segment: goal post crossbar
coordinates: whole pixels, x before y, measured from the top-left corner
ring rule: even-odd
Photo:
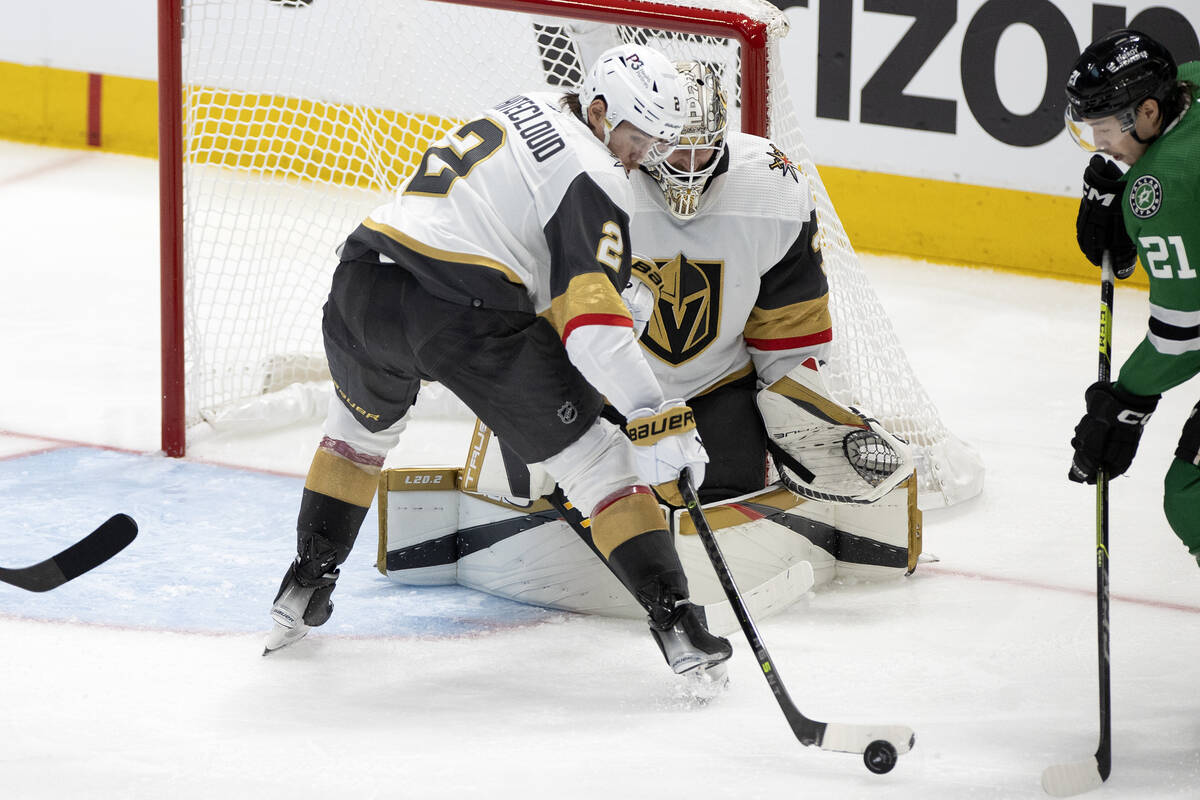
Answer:
[[[182,37],[184,33],[183,4],[180,0],[158,0],[159,193],[160,215],[161,448],[169,457],[182,457],[186,451],[187,413],[186,407],[184,234],[183,164],[184,158]],[[632,0],[430,0],[436,2],[513,11],[609,24],[619,19],[622,24],[734,39],[741,45],[742,130],[758,135],[767,135],[768,64],[767,53],[767,24],[742,13],[710,8],[683,7]]]

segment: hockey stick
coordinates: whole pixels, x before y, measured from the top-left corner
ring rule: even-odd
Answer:
[[[124,514],[116,514],[87,536],[51,558],[25,568],[0,568],[0,581],[34,592],[44,592],[55,588],[102,564],[130,544],[137,535],[137,524],[132,518]]]
[[[1067,797],[1097,788],[1108,778],[1111,771],[1110,645],[1109,628],[1108,474],[1102,469],[1097,471],[1096,491],[1097,624],[1098,646],[1100,735],[1098,749],[1092,758],[1070,763],[1052,765],[1043,771],[1041,783],[1044,791],[1055,797]],[[1111,347],[1114,275],[1110,255],[1106,250],[1102,258],[1098,381],[1109,381],[1111,373]]]
[[[807,718],[793,703],[750,615],[703,512],[689,469],[685,469],[677,482],[688,511],[734,613],[768,683],[790,727],[801,744],[831,751],[861,754],[868,769],[875,773],[887,773],[894,767],[899,754],[909,752],[915,741],[915,735],[911,728],[893,725],[879,726],[821,722]]]

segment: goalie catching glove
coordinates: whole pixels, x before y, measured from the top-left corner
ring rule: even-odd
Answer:
[[[877,421],[831,399],[818,370],[805,365],[812,360],[794,368],[785,376],[757,393],[757,403],[767,434],[767,446],[784,485],[798,495],[816,500],[840,503],[871,503],[881,498],[913,473],[913,463],[908,445],[884,429]]]
[[[661,498],[670,504],[683,507],[683,500],[676,483],[684,467],[690,468],[694,483],[698,487],[703,482],[708,456],[697,433],[693,411],[680,400],[666,400],[657,409],[645,408],[632,412],[625,425],[625,431],[634,445],[639,477],[653,487]]]
[[[1121,475],[1128,469],[1136,452],[1143,429],[1156,407],[1161,395],[1145,396],[1131,394],[1119,388],[1113,383],[1103,381],[1092,384],[1085,392],[1086,413],[1075,428],[1075,435],[1071,442],[1075,452],[1068,476],[1070,480],[1079,483],[1096,484],[1098,471],[1103,469],[1109,478]]]

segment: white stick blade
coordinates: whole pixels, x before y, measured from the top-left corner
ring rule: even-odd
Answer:
[[[863,753],[871,742],[878,740],[885,740],[893,746],[898,754],[908,753],[915,740],[915,732],[907,726],[885,725],[874,726],[838,723],[828,723],[820,745],[822,750],[852,753]]]
[[[1097,760],[1093,757],[1086,760],[1072,763],[1054,765],[1045,769],[1042,774],[1041,784],[1046,793],[1055,797],[1069,797],[1099,788],[1103,783]]]

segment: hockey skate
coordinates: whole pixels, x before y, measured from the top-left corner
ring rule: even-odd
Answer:
[[[339,571],[335,569],[320,574],[317,578],[309,579],[302,577],[304,571],[299,558],[289,567],[271,610],[272,629],[267,636],[263,652],[264,656],[299,641],[314,627],[321,625],[329,619],[334,606],[329,599],[335,586]]]
[[[678,602],[668,613],[665,609],[652,609],[650,620],[650,631],[668,664],[676,674],[686,675],[698,683],[723,687],[727,682],[725,662],[732,656],[732,647],[727,639],[712,634],[707,630],[704,609],[686,600]]]

